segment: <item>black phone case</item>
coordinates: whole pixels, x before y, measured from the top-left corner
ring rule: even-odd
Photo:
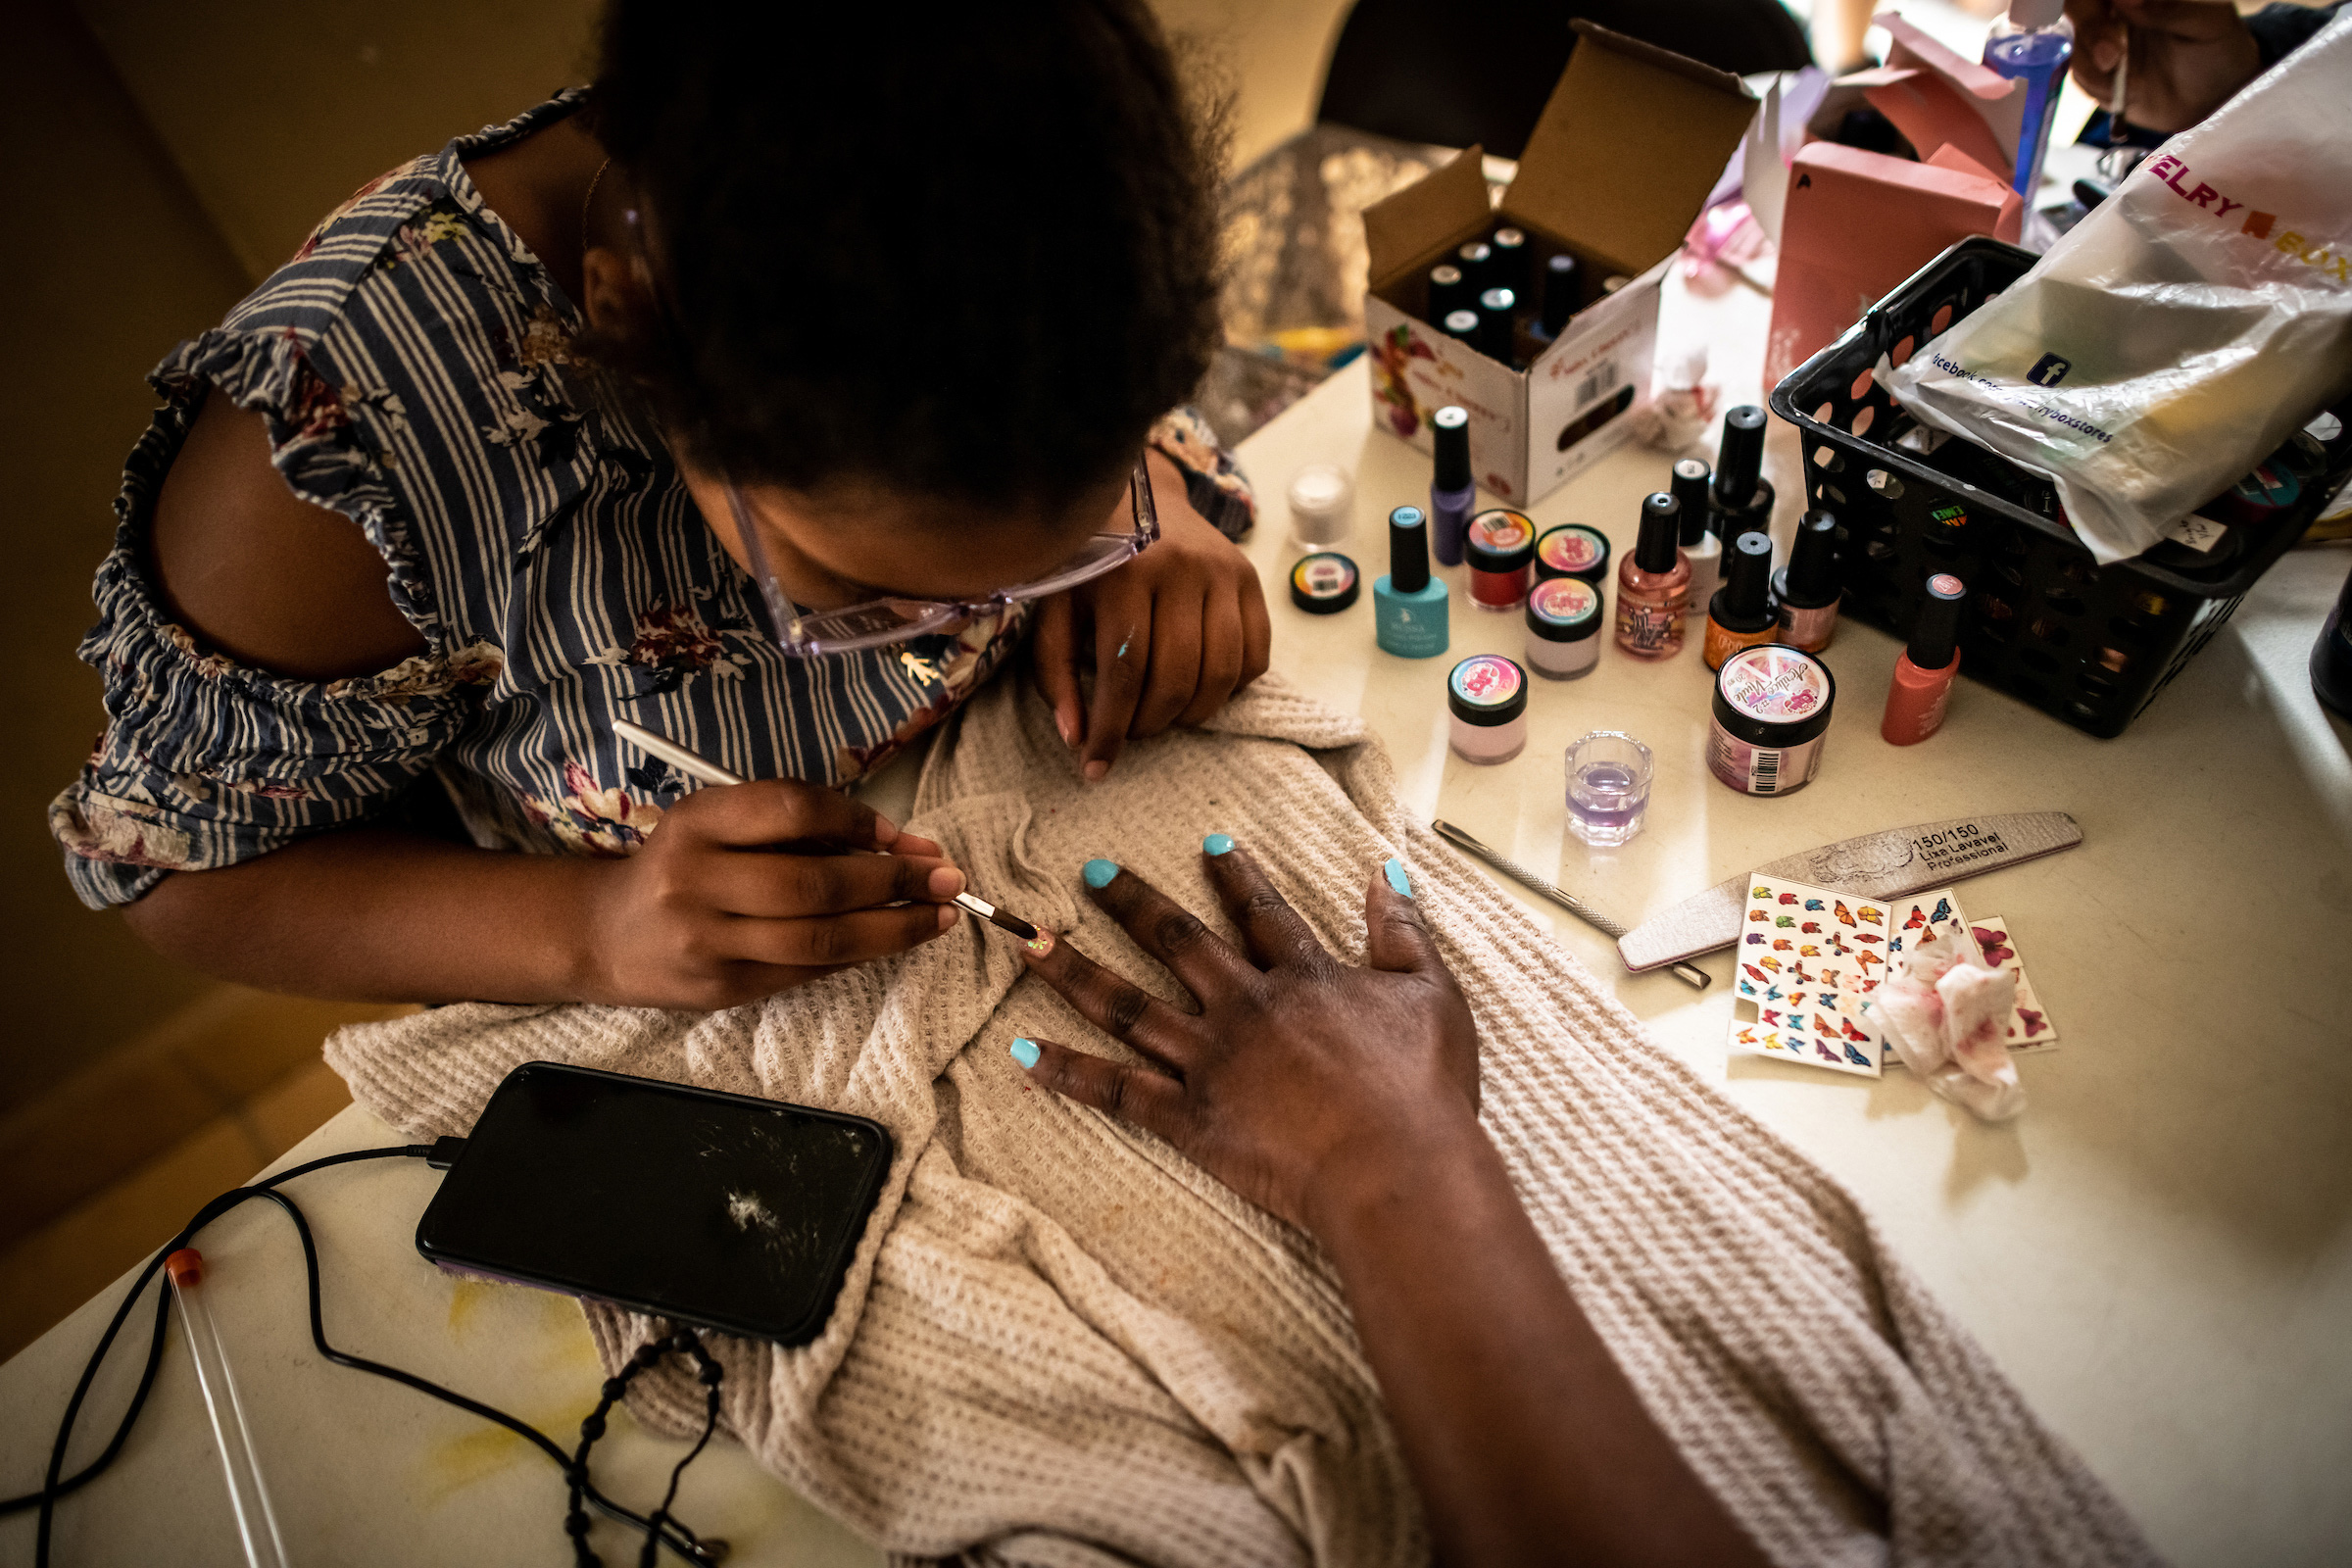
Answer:
[[[872,1119],[816,1107],[554,1062],[533,1061],[513,1068],[486,1104],[475,1130],[491,1125],[501,1098],[516,1090],[528,1075],[552,1073],[628,1085],[634,1092],[653,1092],[771,1113],[780,1107],[808,1118],[859,1129],[873,1140],[855,1197],[821,1268],[822,1288],[812,1296],[808,1309],[791,1322],[755,1321],[710,1304],[678,1298],[656,1281],[637,1281],[530,1267],[441,1237],[466,1205],[485,1199],[461,1178],[474,1142],[459,1156],[418,1222],[415,1243],[421,1256],[446,1270],[543,1289],[694,1326],[795,1348],[815,1339],[828,1321],[848,1266],[863,1237],[896,1150],[888,1130]],[[614,1160],[626,1159],[625,1150],[612,1151]]]

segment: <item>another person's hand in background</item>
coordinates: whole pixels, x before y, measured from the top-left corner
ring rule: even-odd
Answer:
[[[2071,72],[2076,82],[2111,115],[2118,109],[2117,80],[2129,38],[2130,58],[2121,116],[2131,124],[2167,134],[2200,122],[2261,73],[2261,59],[2256,40],[2235,8],[2225,0],[2066,0],[2065,11],[2077,29]]]
[[[1332,956],[1247,853],[1215,834],[1203,844],[1205,870],[1246,947],[1238,950],[1142,879],[1101,859],[1085,867],[1096,901],[1194,995],[1197,1012],[1165,1004],[1059,942],[1027,961],[1090,1022],[1130,1047],[1142,1060],[1122,1063],[1047,1041],[1018,1040],[1013,1055],[1042,1084],[1156,1134],[1247,1198],[1316,1236],[1332,1260],[1428,1515],[1437,1559],[1450,1565],[1597,1562],[1761,1564],[1763,1558],[1656,1425],[1569,1292],[1479,1122],[1476,1024],[1425,923],[1405,867],[1393,858],[1366,887],[1367,968]]]
[[[1182,474],[1170,460],[1154,450],[1146,458],[1162,533],[1158,541],[1120,568],[1041,604],[1031,653],[1037,682],[1090,781],[1105,775],[1125,744],[1176,725],[1199,725],[1267,669],[1271,627],[1255,568],[1237,546],[1192,507]],[[1080,669],[1088,664],[1095,674],[1091,707],[1081,700]],[[1126,525],[1123,500],[1117,523]]]

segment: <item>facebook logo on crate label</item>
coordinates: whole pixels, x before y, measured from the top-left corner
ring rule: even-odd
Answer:
[[[2053,353],[2044,353],[2027,373],[2026,380],[2037,386],[2050,387],[2058,385],[2071,369],[2071,361]]]

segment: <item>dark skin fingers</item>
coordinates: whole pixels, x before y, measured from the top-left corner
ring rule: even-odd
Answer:
[[[1016,1059],[1025,1044],[1038,1054],[1027,1069],[1038,1083],[1065,1097],[1145,1129],[1171,1143],[1179,1142],[1188,1110],[1180,1081],[1149,1065],[1121,1063],[1068,1049],[1050,1040],[1038,1039],[1015,1043]]]
[[[1204,845],[1208,877],[1227,912],[1243,936],[1252,962],[1262,969],[1305,963],[1330,956],[1307,924],[1276,891],[1255,860],[1224,835],[1211,835]],[[1219,851],[1208,848],[1219,843],[1229,847]]]
[[[867,909],[820,918],[771,919],[721,917],[710,937],[723,958],[749,961],[771,967],[828,968],[871,960],[915,947],[951,929],[963,917],[954,906],[916,904],[895,908]]]
[[[941,859],[886,855],[767,854],[706,850],[695,866],[695,894],[711,907],[730,914],[766,919],[781,919],[844,913],[910,902],[944,903],[965,887],[964,873]]]
[[[1104,886],[1094,891],[1095,901],[1120,923],[1143,951],[1161,963],[1196,997],[1213,989],[1238,985],[1257,974],[1253,966],[1211,931],[1200,918],[1139,877],[1122,870]]]
[[[1042,957],[1023,949],[1028,964],[1071,1004],[1087,1021],[1170,1071],[1181,1074],[1196,1054],[1192,1017],[1097,964],[1066,942],[1055,942]]]
[[[1548,1562],[1760,1565],[1763,1559],[1657,1425],[1573,1298],[1476,1116],[1478,1043],[1469,1010],[1431,938],[1405,867],[1394,860],[1368,878],[1364,903],[1369,967],[1348,965],[1320,949],[1243,849],[1206,857],[1208,873],[1235,918],[1286,950],[1262,970],[1206,955],[1216,938],[1169,926],[1168,902],[1128,872],[1094,893],[1147,949],[1172,928],[1201,1012],[1157,1020],[1188,1043],[1182,1076],[1024,1038],[1011,1054],[1036,1083],[1154,1133],[1249,1200],[1313,1233],[1331,1258],[1427,1511],[1438,1560],[1470,1568]],[[1096,1021],[1135,1044],[1139,1033],[1088,990],[1119,986],[1058,943],[1032,966]]]
[[[1288,936],[1288,955],[1262,972],[1135,874],[1116,868],[1092,895],[1147,950],[1181,967],[1200,1011],[1187,1015],[1101,969],[1065,943],[1026,961],[1091,1021],[1167,1071],[1169,1089],[1054,1060],[1070,1096],[1107,1109],[1106,1096],[1152,1106],[1151,1127],[1244,1196],[1295,1223],[1308,1224],[1317,1205],[1349,1189],[1359,1166],[1383,1169],[1392,1152],[1453,1122],[1475,1127],[1477,1036],[1466,1004],[1421,930],[1417,906],[1379,875],[1367,889],[1367,917],[1385,962],[1369,969],[1342,964],[1321,949],[1244,851],[1231,848],[1207,858],[1228,906]]]

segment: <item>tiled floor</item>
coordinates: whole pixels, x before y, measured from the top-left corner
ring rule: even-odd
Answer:
[[[217,1194],[238,1186],[346,1105],[351,1098],[341,1079],[321,1061],[314,1061],[277,1081],[230,1112],[208,1120],[162,1153],[0,1252],[0,1278],[10,1283],[0,1298],[0,1360],[12,1355],[168,1240],[194,1210]]]
[[[348,1092],[319,1056],[320,1043],[335,1026],[407,1010],[388,1006],[314,1002],[220,985],[139,1041],[108,1055],[0,1124],[0,1359],[14,1352],[169,1238],[208,1199],[244,1181],[348,1103]]]

